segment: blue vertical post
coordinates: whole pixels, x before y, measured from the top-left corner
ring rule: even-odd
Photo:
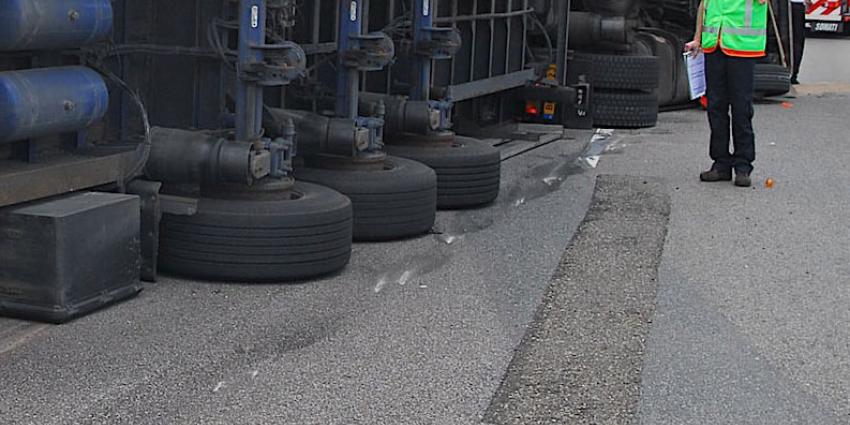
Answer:
[[[422,43],[428,41],[430,34],[427,29],[433,27],[433,15],[432,0],[413,0],[413,41],[414,49]],[[411,99],[415,101],[430,101],[432,59],[426,56],[414,53],[414,67],[416,74],[411,93]]]
[[[239,75],[237,79],[236,118],[236,140],[250,141],[256,139],[261,134],[263,107],[263,98],[262,87],[252,81],[245,81],[242,77],[242,70],[253,64],[262,62],[264,58],[261,50],[252,47],[263,45],[265,41],[266,15],[266,0],[240,0],[239,11],[239,38],[238,63]]]
[[[358,115],[359,91],[359,70],[345,65],[344,53],[352,48],[354,41],[351,37],[360,35],[362,30],[362,7],[361,0],[340,0],[339,19],[338,48],[339,57],[338,61],[337,92],[336,113],[337,117],[356,119]]]

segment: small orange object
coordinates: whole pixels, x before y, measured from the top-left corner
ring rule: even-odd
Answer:
[[[794,104],[790,102],[785,101],[781,103],[781,104],[784,109],[792,109],[794,106]]]
[[[765,187],[771,190],[774,186],[775,181],[771,178],[767,178],[765,182]]]
[[[547,71],[546,76],[547,74],[547,79],[552,80],[556,80],[557,76],[557,72],[558,68],[556,64],[552,64],[548,67]]]

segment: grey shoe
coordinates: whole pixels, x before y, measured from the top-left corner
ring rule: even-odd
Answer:
[[[723,171],[712,168],[711,170],[700,173],[700,180],[704,182],[732,181],[732,170]]]
[[[750,187],[752,184],[750,174],[749,172],[737,172],[736,170],[734,185],[740,187]]]

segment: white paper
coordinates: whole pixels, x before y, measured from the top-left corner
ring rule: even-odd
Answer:
[[[704,54],[700,53],[694,56],[687,53],[685,55],[686,68],[687,68],[691,100],[695,100],[705,95],[706,91],[705,66],[705,58]]]

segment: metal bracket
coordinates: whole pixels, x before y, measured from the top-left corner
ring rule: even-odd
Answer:
[[[269,170],[268,175],[275,178],[283,178],[291,176],[293,172],[293,158],[297,155],[296,131],[295,124],[291,118],[287,118],[279,125],[280,136],[274,139],[264,138],[263,143],[266,150],[264,152],[268,158],[268,162]]]
[[[159,196],[162,213],[184,216],[192,216],[197,214],[199,200],[195,198],[171,195],[160,194]]]
[[[438,132],[451,130],[453,126],[452,117],[454,102],[447,100],[429,100],[429,105],[432,115],[431,129]]]
[[[134,180],[127,185],[127,193],[138,195],[140,199],[141,215],[140,227],[141,265],[141,278],[146,281],[153,282],[157,281],[157,266],[160,222],[162,215],[162,209],[160,196],[161,183],[143,180]]]
[[[241,65],[239,71],[240,79],[246,82],[251,82],[265,87],[286,85],[305,74],[307,59],[306,54],[300,46],[291,42],[285,42],[280,44],[272,44],[250,45],[250,49],[262,52],[263,62],[252,62]]]
[[[381,32],[374,32],[369,34],[357,35],[349,35],[351,42],[348,49],[340,52],[342,64],[346,67],[362,71],[379,71],[391,63],[395,55],[395,47],[391,38],[387,35]]]
[[[264,144],[270,155],[271,163],[271,169],[270,176],[276,178],[282,178],[291,176],[294,169],[292,163],[295,152],[294,136],[290,138],[279,137],[273,140],[269,139],[264,139]]]
[[[451,59],[458,52],[462,45],[462,37],[458,30],[450,28],[426,26],[419,29],[421,31],[420,40],[415,47],[415,54],[436,60],[445,59]]]
[[[384,126],[384,120],[382,115],[378,117],[358,117],[355,121],[357,125],[357,131],[361,133],[356,136],[356,148],[358,152],[377,152],[382,150],[384,146],[383,138]]]

